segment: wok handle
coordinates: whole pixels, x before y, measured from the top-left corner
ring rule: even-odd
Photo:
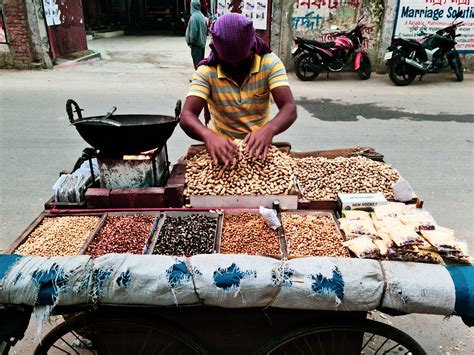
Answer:
[[[182,108],[182,104],[181,100],[178,100],[176,104],[175,111],[175,117],[176,121],[179,121],[180,117],[181,110]]]
[[[68,99],[66,103],[66,111],[68,115],[69,119],[71,123],[74,123],[74,113],[75,111],[77,115],[77,119],[81,119],[82,118],[82,114],[81,111],[83,111],[75,101],[71,99]],[[73,105],[74,107],[74,112],[73,109]]]

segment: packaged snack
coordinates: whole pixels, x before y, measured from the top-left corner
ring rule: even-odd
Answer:
[[[339,219],[340,227],[344,232],[347,238],[351,238],[352,235],[361,235],[376,236],[377,234],[375,229],[371,220],[357,220]]]
[[[361,236],[341,243],[345,246],[351,251],[359,258],[375,258],[380,255],[380,251],[378,247],[374,243],[370,237],[366,236]]]
[[[418,245],[423,244],[424,241],[422,237],[415,232],[411,227],[403,226],[396,228],[389,228],[387,229],[389,233],[391,238],[398,247],[410,245]]]
[[[374,209],[374,213],[377,219],[381,220],[384,217],[397,217],[403,215],[404,207],[405,209],[405,204],[396,202],[389,202],[389,203],[385,205],[375,206]]]
[[[429,213],[425,212],[420,212],[418,213],[408,214],[398,217],[403,224],[411,227],[417,232],[421,230],[434,230],[436,225],[435,221]]]
[[[443,260],[439,254],[435,252],[426,251],[418,249],[415,245],[407,248],[389,248],[387,255],[387,258],[391,260],[408,261],[415,262],[434,263],[438,264],[443,262]]]
[[[343,211],[343,214],[347,220],[371,220],[369,212],[357,210],[349,210],[347,211]]]
[[[373,242],[377,247],[379,250],[380,255],[384,257],[386,256],[388,252],[389,246],[385,240],[381,239],[374,239]]]
[[[448,228],[437,226],[436,225],[435,230],[420,230],[421,235],[432,245],[438,249],[443,248],[447,249],[456,250],[456,246],[455,242],[454,231]]]

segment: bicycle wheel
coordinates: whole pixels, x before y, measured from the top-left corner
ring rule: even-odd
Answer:
[[[54,328],[43,339],[34,352],[35,355],[52,354],[149,354],[205,354],[206,352],[196,341],[178,329],[143,318],[130,319],[120,318],[120,316],[106,316],[82,315],[67,320]]]
[[[355,320],[342,322],[323,324],[318,324],[301,328],[276,339],[262,349],[258,354],[270,354],[274,355],[283,354],[339,354],[343,355],[358,354],[405,354],[422,355],[426,354],[420,345],[412,338],[408,335],[395,328],[382,323],[370,320]]]

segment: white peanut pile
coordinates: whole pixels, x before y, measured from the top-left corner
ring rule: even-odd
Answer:
[[[310,157],[308,158],[295,159],[296,164],[295,170],[302,192],[303,197],[308,200],[335,200],[338,193],[369,193],[380,192],[384,194],[386,198],[392,199],[394,197],[392,189],[392,185],[401,178],[396,170],[387,164],[362,157],[357,157],[328,159],[319,157]]]
[[[41,224],[29,235],[27,240],[15,250],[15,254],[26,255],[31,255],[48,257],[59,256],[76,256],[85,243],[90,234],[96,227],[100,218],[93,216],[64,216],[62,217],[48,217],[44,218]]]
[[[239,153],[239,159],[236,166],[226,168],[215,165],[207,151],[202,152],[189,159],[187,163],[186,174],[186,186],[185,195],[265,195],[288,194],[292,187],[293,163],[293,159],[287,154],[280,151],[274,146],[270,146],[268,152],[266,159],[263,161],[257,159],[253,160],[248,157],[243,141],[235,140]]]
[[[342,244],[342,237],[334,220],[328,216],[313,215],[283,214],[283,223],[287,244],[288,256],[320,256],[345,257],[349,256],[348,250]]]

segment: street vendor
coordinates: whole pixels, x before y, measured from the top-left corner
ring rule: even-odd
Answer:
[[[257,35],[252,22],[240,14],[232,13],[221,16],[214,24],[210,31],[212,38],[210,45],[212,53],[199,64],[195,74],[181,114],[180,123],[182,128],[190,137],[204,142],[214,162],[226,166],[235,164],[237,159],[237,147],[231,140],[236,139],[243,139],[247,145],[247,152],[251,158],[264,158],[274,136],[288,129],[295,122],[297,115],[296,108],[283,63]],[[279,109],[279,113],[269,121],[271,96]],[[206,116],[205,125],[201,123],[198,117],[207,104],[210,112]]]

